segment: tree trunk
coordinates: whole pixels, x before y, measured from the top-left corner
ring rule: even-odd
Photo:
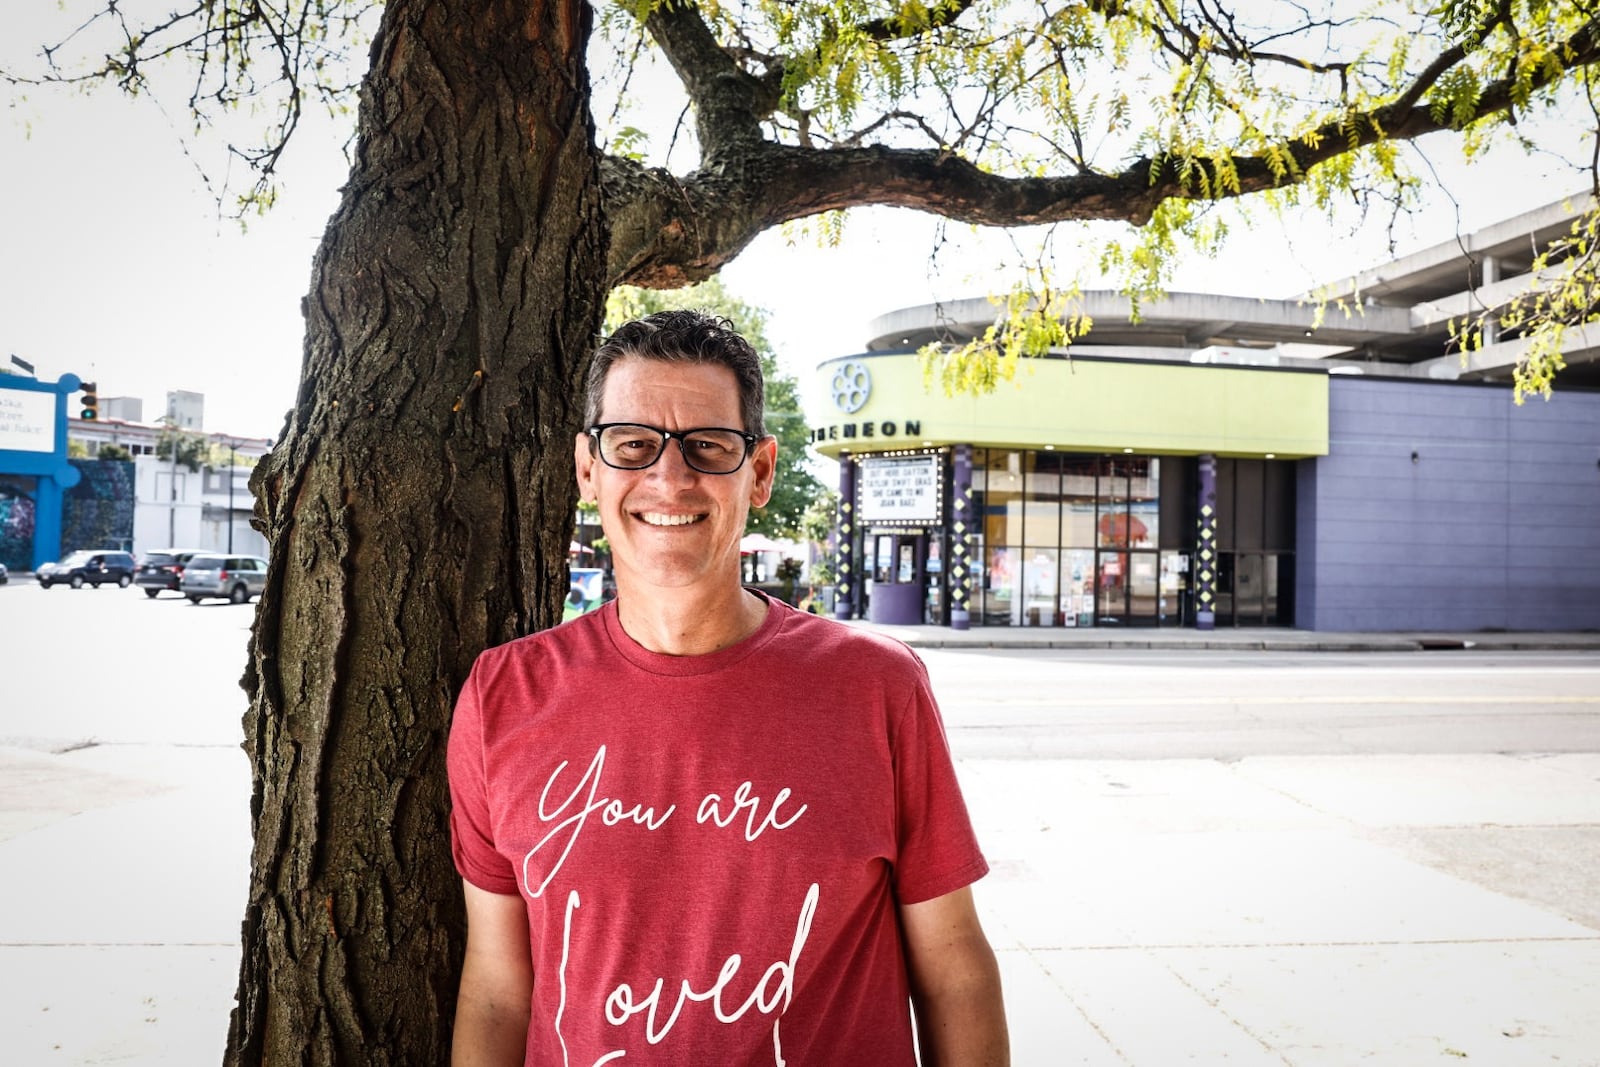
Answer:
[[[570,445],[580,417],[578,389],[604,308],[606,239],[584,61],[591,20],[584,0],[389,0],[373,47],[350,182],[314,262],[301,389],[281,443],[253,477],[258,525],[271,539],[270,581],[260,603],[247,674],[246,746],[253,762],[253,855],[239,988],[226,1051],[228,1064],[444,1064],[464,937],[459,885],[449,855],[444,757],[451,705],[478,650],[557,621],[575,498]]]

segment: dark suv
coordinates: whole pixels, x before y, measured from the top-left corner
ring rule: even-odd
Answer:
[[[136,568],[135,562],[131,554],[119,551],[85,550],[71,553],[61,561],[42,565],[35,574],[42,587],[47,589],[55,584],[67,584],[76,589],[87,583],[97,588],[102,584],[112,583],[124,588],[131,585]]]
[[[150,551],[144,555],[134,579],[135,584],[143,588],[147,597],[154,598],[163,590],[180,591],[180,581],[186,564],[199,551],[194,549],[164,548]]]

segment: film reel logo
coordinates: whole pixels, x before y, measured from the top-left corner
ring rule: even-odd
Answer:
[[[844,364],[835,371],[831,381],[831,391],[834,402],[839,409],[848,415],[858,411],[866,404],[871,392],[871,377],[866,367],[860,362],[851,361]]]

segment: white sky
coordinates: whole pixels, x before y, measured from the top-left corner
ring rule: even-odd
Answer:
[[[247,233],[222,217],[182,147],[183,116],[169,120],[154,102],[117,93],[37,92],[8,108],[0,126],[0,363],[12,353],[34,364],[41,379],[72,372],[99,383],[101,397],[142,397],[146,421],[161,416],[169,388],[204,393],[207,430],[277,438],[297,388],[303,327],[298,306],[308,287],[311,258],[345,175],[340,132],[327,125],[304,128],[286,158],[280,202],[267,217],[252,219]],[[868,210],[852,214],[842,248],[790,245],[782,233],[768,233],[723,274],[731,291],[771,312],[768,334],[791,371],[802,374],[819,360],[861,350],[872,318],[898,308],[1004,289],[1009,281],[997,265],[1010,243],[950,226],[935,277],[928,276],[935,222],[911,211]],[[1238,236],[1223,259],[1182,267],[1173,289],[1277,297],[1291,295],[1385,260],[1390,235],[1378,224],[1337,234],[1320,225],[1268,220],[1254,234]],[[1581,188],[1583,177],[1553,162],[1509,155],[1493,163],[1449,167],[1463,233]],[[1456,210],[1444,201],[1394,234],[1400,254],[1453,237],[1457,224]],[[1427,146],[1434,163],[1444,169],[1454,152],[1443,143]]]

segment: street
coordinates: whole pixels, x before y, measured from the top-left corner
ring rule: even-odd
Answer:
[[[177,592],[165,591],[152,600],[136,587],[41,588],[35,581],[14,575],[0,590],[0,666],[4,669],[6,696],[0,707],[0,744],[50,750],[83,743],[191,746],[238,746],[246,698],[238,683],[244,668],[255,603],[243,607],[215,599],[192,605]]]
[[[1160,759],[1189,758],[1231,760],[1253,755],[1600,752],[1600,655],[1590,652],[1289,653],[926,649],[919,653],[929,666],[956,750],[963,758]],[[7,699],[0,706],[0,743],[48,750],[83,743],[236,746],[247,701],[239,686],[255,607],[209,601],[194,606],[172,591],[150,601],[138,589],[44,589],[20,577],[0,589],[0,659],[5,668]]]
[[[1239,651],[923,649],[992,872],[974,889],[1004,974],[1016,1064],[1162,1065],[1179,1062],[1340,1067],[1360,1063],[1600,1064],[1600,750],[1600,657],[1593,652],[1264,653]],[[0,596],[0,962],[9,1063],[217,1063],[232,996],[248,860],[248,767],[239,746],[245,698],[238,686],[255,609],[113,588],[49,590],[15,577]]]
[[[1583,652],[1277,653],[1136,650],[1070,653],[1009,649],[961,651],[924,650],[958,752],[968,758],[1140,759],[1238,759],[1249,756],[1600,752],[1600,654]]]

